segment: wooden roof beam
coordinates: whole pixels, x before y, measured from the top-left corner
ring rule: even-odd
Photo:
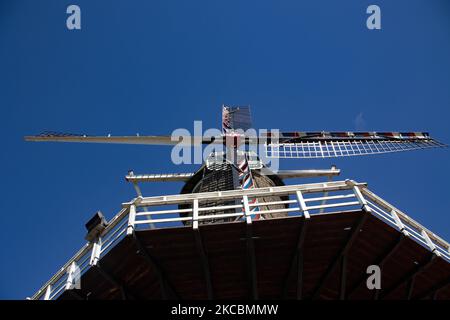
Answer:
[[[385,298],[396,290],[401,286],[409,283],[414,280],[415,276],[427,268],[434,263],[437,256],[436,254],[432,253],[428,259],[424,262],[420,264],[405,276],[400,279],[393,285],[389,288],[385,290],[383,290],[383,289],[379,291],[379,296],[380,300]],[[412,294],[412,290],[414,288],[409,288],[411,289],[411,293],[407,293],[410,297]],[[413,282],[411,286],[412,287],[413,286]]]
[[[248,196],[244,195],[243,200],[246,223],[246,239],[247,261],[248,274],[250,285],[250,291],[252,299],[257,300],[258,298],[257,277],[256,260],[255,251],[252,222],[251,212],[249,204]]]
[[[208,259],[203,243],[200,231],[198,225],[198,209],[199,205],[198,203],[198,199],[193,200],[193,230],[196,247],[198,251],[203,271],[205,279],[208,300],[212,300],[214,298],[213,293],[213,288],[212,283],[209,263]]]
[[[301,300],[303,296],[303,274],[304,252],[304,244],[307,228],[308,222],[310,218],[309,210],[308,212],[301,190],[296,192],[297,200],[299,204],[300,211],[302,212],[302,220],[299,231],[298,238],[295,250],[291,259],[290,267],[289,267],[287,275],[285,277],[282,293],[282,298],[287,298],[289,284],[296,265],[297,265],[297,299]]]
[[[101,266],[99,262],[94,266],[104,278],[120,290],[121,294],[123,300],[128,300],[129,298],[135,300],[136,298],[129,291],[123,283],[112,275]]]
[[[179,299],[178,295],[169,281],[165,274],[160,265],[153,256],[152,257],[145,247],[135,231],[133,231],[133,237],[138,248],[137,254],[141,255],[150,267],[156,272],[158,280],[160,285],[161,291],[161,295],[164,300],[172,298]]]
[[[448,278],[441,282],[440,282],[424,292],[420,293],[417,295],[412,297],[412,300],[418,300],[423,299],[431,295],[433,295],[433,299],[435,300],[436,299],[439,292],[445,288],[450,285],[450,277],[448,277]]]
[[[333,260],[320,280],[318,284],[314,290],[312,295],[312,299],[317,299],[319,296],[322,289],[326,284],[332,274],[340,262],[342,258],[348,251],[357,238],[358,235],[368,216],[368,211],[364,211],[360,218],[352,229],[352,231],[350,235],[347,239],[344,245],[338,254]]]
[[[407,238],[403,233],[394,242],[381,256],[377,257],[372,264],[373,265],[378,265],[381,270],[383,266],[390,258],[401,246]],[[355,283],[355,284],[348,292],[348,297],[351,297],[354,293],[362,284],[366,282],[367,275],[363,274]]]

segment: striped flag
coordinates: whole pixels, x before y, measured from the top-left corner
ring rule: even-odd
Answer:
[[[239,162],[238,166],[239,172],[239,181],[242,189],[245,190],[250,189],[254,189],[255,187],[253,179],[250,168],[249,167],[247,156],[245,153],[243,159]],[[258,203],[256,198],[249,198],[249,205],[253,205]],[[259,207],[258,206],[254,206],[249,210],[253,213],[259,211]],[[251,219],[256,220],[263,219],[263,217],[259,215],[254,215]]]

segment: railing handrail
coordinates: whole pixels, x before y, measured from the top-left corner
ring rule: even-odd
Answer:
[[[92,247],[93,243],[87,242],[81,249],[60,268],[58,272],[53,275],[31,298],[33,300],[38,298],[44,294],[46,288],[54,283],[64,275],[69,267],[72,263],[77,261],[88,253]],[[127,208],[122,208],[119,213],[114,216],[108,224],[108,225],[102,233],[101,236],[106,234],[117,225],[126,214],[128,210]]]
[[[362,188],[362,192],[371,199],[375,202],[389,209],[394,210],[397,214],[405,222],[409,224],[419,230],[425,231],[431,239],[440,245],[444,247],[449,248],[450,244],[446,241],[438,236],[428,229],[415,220],[410,217],[402,211],[386,201],[375,194],[366,188]]]
[[[338,207],[353,207],[359,204],[367,211],[372,211],[366,200],[372,201],[374,210],[379,205],[378,211],[382,210],[384,220],[392,219],[396,215],[408,225],[417,229],[423,235],[416,239],[427,246],[427,240],[431,247],[433,241],[446,250],[446,257],[450,259],[449,244],[445,241],[392,205],[367,189],[367,183],[358,183],[352,180],[340,181],[271,187],[242,190],[233,190],[188,194],[146,197],[137,197],[128,202],[122,204],[122,208],[109,222],[105,230],[101,233],[100,238],[106,237],[107,241],[100,245],[105,250],[110,247],[120,236],[123,232],[113,228],[119,225],[119,229],[128,228],[127,234],[134,229],[135,225],[140,225],[148,223],[181,222],[192,220],[193,223],[199,219],[203,220],[243,215],[250,216],[278,212],[288,213],[294,211],[304,212],[310,210],[322,210]],[[235,209],[236,204],[198,208],[199,203],[215,200],[229,200],[257,197],[297,195],[297,200],[290,200],[276,201],[280,204],[290,204],[298,201],[298,194],[318,193],[322,192],[324,196],[316,198],[304,198],[304,203],[300,203],[298,208],[287,207],[281,209],[261,210],[257,212],[246,213],[244,206],[241,213],[220,213],[220,210]],[[156,207],[161,205],[190,204],[197,203],[197,211],[218,212],[194,218],[194,215],[187,217],[180,216],[176,218],[152,219],[147,207]],[[96,250],[94,244],[88,242],[55,274],[33,295],[31,299],[55,297],[56,293],[52,295],[52,286],[63,278],[72,263],[76,263],[92,250],[92,256]],[[325,204],[325,200],[340,200],[349,198],[351,195],[328,196],[328,192],[339,191],[352,190],[352,195],[356,197],[358,201],[329,204]],[[156,215],[179,213],[178,210],[162,210],[153,212]],[[308,206],[307,202],[323,201],[321,205],[314,205]],[[400,231],[402,228],[402,222],[394,222]],[[145,220],[139,220],[140,217],[144,217],[147,213],[150,217]],[[144,212],[136,212],[136,208],[144,208]],[[101,257],[102,249],[98,252],[97,260]],[[189,213],[193,210],[181,210],[185,213]],[[128,224],[123,221],[128,215]],[[132,218],[129,210],[134,212]],[[265,206],[263,201],[259,206]],[[96,263],[88,263],[92,265]]]
[[[301,191],[305,193],[311,193],[325,191],[336,191],[350,189],[351,187],[349,184],[360,186],[366,186],[366,183],[359,183],[349,180],[344,181],[338,181],[318,183],[292,185],[260,188],[241,190],[233,190],[210,192],[184,194],[180,194],[163,196],[141,197],[134,198],[132,201],[123,203],[122,207],[126,208],[133,204],[139,207],[162,205],[190,203],[195,199],[202,201],[209,201],[217,199],[225,200],[232,199],[246,195],[250,197],[263,197],[272,195],[275,193],[278,195],[287,195],[297,191]]]

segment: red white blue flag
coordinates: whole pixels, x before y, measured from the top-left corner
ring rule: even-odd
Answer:
[[[253,179],[246,154],[245,154],[242,160],[240,161],[238,165],[239,171],[239,179],[241,187],[244,190],[250,189],[254,189],[255,187]],[[257,199],[255,198],[249,198],[249,202],[251,214],[256,212],[260,210],[258,206],[252,206],[257,204]],[[254,220],[264,219],[258,214],[257,214],[252,217],[253,221]]]

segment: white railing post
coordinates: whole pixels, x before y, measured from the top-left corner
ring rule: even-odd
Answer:
[[[101,248],[101,238],[99,237],[93,244],[92,249],[91,256],[89,264],[92,266],[98,265],[97,264],[100,258]]]
[[[69,290],[75,288],[76,285],[75,282],[80,279],[76,279],[77,265],[75,261],[73,261],[71,265],[69,267],[67,271],[68,276],[67,277],[66,283],[65,290]]]
[[[129,208],[129,217],[127,231],[127,235],[129,235],[133,234],[134,229],[135,225],[136,213],[136,206],[135,204],[131,204]]]
[[[394,209],[392,209],[391,212],[391,214],[396,224],[400,231],[401,232],[406,236],[409,236],[409,234],[405,227],[405,226],[398,215]]]
[[[301,191],[300,190],[296,191],[297,199],[297,202],[298,200],[300,210],[305,218],[305,219],[309,219],[310,217],[310,215],[303,196]]]
[[[193,224],[192,222],[193,229],[198,229],[198,224],[199,210],[198,212],[199,207],[199,203],[198,199],[194,199],[193,202],[192,211],[193,209],[193,216],[192,214]]]
[[[245,214],[247,224],[251,224],[252,222],[251,212],[250,209],[249,205],[248,196],[246,195],[243,196],[244,216]]]
[[[436,246],[435,245],[430,238],[425,230],[422,229],[421,232],[422,237],[424,238],[431,251],[438,256],[440,256],[440,254],[437,250]]]
[[[44,297],[43,299],[46,300],[50,300],[51,290],[51,285],[48,285],[45,292]]]
[[[351,188],[353,188],[353,191],[356,197],[363,209],[367,212],[371,212],[371,210],[366,200],[362,194],[358,186],[356,185],[355,185]]]

